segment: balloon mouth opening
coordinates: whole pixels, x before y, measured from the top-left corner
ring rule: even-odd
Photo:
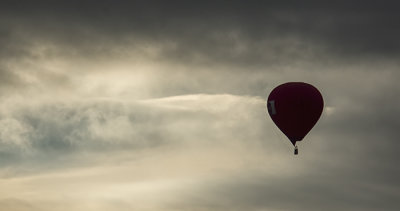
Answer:
[[[296,142],[304,140],[303,139],[303,137],[299,138],[301,137],[288,137],[290,141],[291,141],[294,146],[296,146]]]

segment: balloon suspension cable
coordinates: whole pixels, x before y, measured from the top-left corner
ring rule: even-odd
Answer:
[[[298,153],[298,146],[296,144],[294,150],[294,155],[297,155]]]

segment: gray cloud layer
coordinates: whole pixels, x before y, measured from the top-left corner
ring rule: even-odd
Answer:
[[[378,3],[374,1],[325,3],[319,2],[302,3],[294,2],[286,3],[251,1],[244,4],[240,1],[219,2],[211,1],[204,1],[197,3],[182,1],[162,2],[146,2],[112,3],[105,1],[70,1],[54,3],[49,2],[11,3],[2,6],[2,43],[10,43],[20,48],[26,44],[31,45],[37,42],[52,42],[63,44],[63,48],[76,48],[83,53],[88,50],[87,54],[98,53],[106,53],[108,48],[118,46],[122,47],[129,43],[134,45],[139,42],[163,45],[163,57],[173,58],[179,60],[193,60],[204,57],[208,60],[216,59],[220,62],[244,62],[245,64],[274,62],[281,61],[280,57],[285,56],[284,60],[291,58],[297,60],[299,56],[308,57],[303,53],[308,52],[312,58],[321,56],[321,51],[341,57],[388,56],[398,55],[399,43],[396,39],[399,35],[397,21],[399,17],[396,9],[399,5],[394,2]],[[6,48],[5,52],[17,54],[23,53],[17,48],[12,50]],[[327,60],[332,55],[328,55],[322,59]],[[165,45],[169,43],[173,46]]]

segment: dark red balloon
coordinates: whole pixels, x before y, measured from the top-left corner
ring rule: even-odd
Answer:
[[[267,103],[268,112],[270,116],[279,129],[289,138],[293,145],[295,145],[297,141],[301,141],[313,127],[320,118],[323,108],[324,102],[321,93],[312,85],[302,82],[287,82],[289,83],[282,84],[272,90],[268,98]]]

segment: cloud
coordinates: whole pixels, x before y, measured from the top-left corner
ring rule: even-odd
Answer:
[[[258,97],[225,95],[210,95],[200,94],[127,102],[114,99],[56,103],[32,106],[26,105],[16,106],[2,122],[4,128],[2,136],[2,148],[15,155],[3,160],[3,178],[20,178],[18,184],[45,185],[44,189],[58,195],[58,188],[68,181],[73,185],[63,194],[76,203],[96,204],[98,209],[121,207],[121,209],[141,208],[150,210],[167,209],[221,210],[294,209],[304,210],[325,208],[329,210],[337,209],[372,210],[382,207],[389,210],[395,210],[397,205],[390,203],[397,191],[391,187],[397,183],[397,172],[393,170],[397,165],[388,148],[383,147],[385,154],[377,154],[376,144],[370,145],[375,137],[364,139],[357,133],[345,132],[346,122],[358,118],[353,110],[345,114],[342,106],[332,114],[323,117],[313,132],[301,145],[301,158],[289,156],[290,152],[284,145],[285,137],[273,134],[279,131],[266,118],[264,101]],[[61,203],[61,199],[42,198],[47,202],[40,206],[33,200],[33,206],[45,207],[55,203]],[[146,198],[158,193],[160,197],[151,207]],[[72,197],[71,193],[90,195],[84,202]],[[391,148],[395,142],[394,138],[379,143]],[[369,161],[371,156],[386,161],[385,165]],[[143,202],[136,204],[126,198],[123,193]],[[329,134],[329,128],[341,131],[342,135]],[[87,188],[96,190],[88,193]],[[114,181],[106,178],[119,178]],[[21,141],[22,137],[31,137]]]
[[[204,187],[199,190],[190,192],[178,203],[173,206],[178,209],[183,209],[192,208],[195,210],[244,210],[242,209],[253,210],[267,209],[270,210],[289,210],[294,209],[299,210],[322,209],[332,210],[341,209],[364,210],[375,210],[383,207],[389,210],[395,210],[399,207],[389,202],[393,199],[382,192],[388,193],[395,190],[385,189],[381,189],[365,183],[345,179],[338,183],[338,174],[329,175],[322,172],[318,172],[318,168],[302,175],[291,173],[293,175],[281,175],[278,177],[273,177],[258,172],[252,176],[237,177],[220,181],[209,181]],[[296,164],[284,163],[292,167]]]
[[[49,210],[257,210],[338,210],[398,209],[397,131],[400,125],[396,117],[399,112],[398,58],[399,50],[397,23],[397,2],[347,1],[331,3],[312,1],[307,3],[289,2],[230,1],[229,5],[223,2],[205,1],[197,3],[182,1],[125,2],[89,1],[48,2],[44,1],[26,2],[9,1],[0,8],[0,168],[1,183],[0,204],[7,208]],[[316,85],[323,95],[326,107],[320,121],[300,145],[300,156],[292,157],[292,146],[267,117],[264,100],[274,87],[287,81],[302,81]]]
[[[257,97],[226,95],[201,95],[178,96],[130,102],[109,99],[75,102],[50,103],[14,106],[7,111],[8,119],[4,119],[4,126],[15,128],[13,133],[2,135],[2,148],[13,145],[6,152],[15,156],[13,157],[3,154],[2,166],[3,190],[10,189],[8,195],[20,200],[26,200],[28,195],[32,205],[43,210],[64,209],[91,209],[106,210],[110,208],[156,210],[166,208],[183,194],[203,185],[210,178],[221,177],[236,172],[240,172],[242,168],[257,168],[267,151],[275,160],[278,155],[271,146],[265,145],[264,134],[271,131],[265,121],[265,115],[259,116],[259,112],[265,112],[264,102]],[[11,143],[11,135],[29,136],[24,150],[18,148],[20,143]],[[251,123],[255,126],[250,130],[245,128]],[[30,193],[23,191],[29,185]],[[248,154],[249,149],[257,150]],[[21,130],[22,124],[27,131]],[[79,204],[78,208],[71,204]]]
[[[3,52],[13,52],[17,55],[23,55],[27,46],[47,45],[55,45],[68,55],[102,56],[102,58],[124,54],[131,48],[141,49],[142,55],[155,56],[158,60],[179,62],[208,63],[233,63],[246,66],[262,66],[282,64],[290,62],[323,60],[329,62],[333,56],[345,60],[356,60],[360,58],[394,58],[398,55],[399,43],[395,41],[398,34],[395,20],[399,18],[395,9],[398,3],[382,3],[370,2],[362,4],[338,2],[326,5],[319,2],[282,4],[277,2],[250,2],[243,4],[239,1],[234,1],[228,6],[223,3],[203,2],[195,6],[186,2],[178,1],[179,4],[161,2],[149,3],[127,2],[109,4],[105,1],[101,1],[94,5],[89,1],[69,2],[55,4],[47,3],[17,3],[9,4],[2,9],[2,26],[5,35],[1,43],[15,43]],[[156,55],[147,50],[156,49]],[[46,51],[52,54],[58,52]]]
[[[312,78],[311,73],[332,72],[347,66],[356,66],[361,63],[378,64],[378,70],[387,64],[397,65],[398,46],[396,39],[398,33],[393,25],[398,15],[394,9],[396,3],[383,4],[370,2],[362,4],[338,2],[327,5],[318,2],[285,4],[276,2],[249,2],[244,5],[239,1],[232,1],[228,7],[222,3],[208,2],[194,5],[178,1],[179,5],[157,1],[153,4],[130,2],[108,4],[105,0],[94,5],[89,1],[77,2],[73,1],[60,3],[56,5],[45,2],[10,3],[2,7],[1,37],[0,42],[4,47],[0,51],[1,93],[30,94],[34,91],[42,93],[56,92],[55,95],[93,95],[93,91],[112,95],[135,91],[138,98],[149,98],[198,93],[218,94],[229,93],[240,95],[265,95],[265,87],[271,85],[271,81],[287,81],[289,76],[295,80]],[[141,72],[132,77],[122,74],[120,78],[138,78],[130,85],[144,83],[146,87],[124,87],[115,93],[115,87],[119,82],[110,84],[111,80],[94,78],[96,74],[109,76],[117,72],[121,73],[121,69],[128,73]],[[91,84],[87,79],[94,79]]]
[[[36,210],[40,210],[33,206],[29,203],[21,200],[15,199],[10,198],[8,199],[1,199],[0,202],[0,206],[4,209],[12,211],[19,211]]]
[[[12,108],[3,108],[3,113],[0,122],[2,129],[0,136],[2,148],[3,166],[13,166],[24,160],[28,163],[37,160],[38,164],[58,153],[60,159],[66,161],[61,157],[79,156],[82,151],[97,153],[105,153],[109,151],[132,150],[132,151],[156,147],[192,144],[223,142],[227,140],[241,142],[245,139],[250,139],[245,135],[250,135],[256,137],[263,133],[262,128],[249,134],[237,133],[245,127],[245,122],[254,121],[254,113],[246,111],[255,109],[263,111],[264,105],[261,99],[252,97],[227,95],[190,95],[140,101],[136,102],[128,102],[113,100],[102,100],[71,102],[49,102],[32,105],[23,105],[14,103]],[[236,133],[226,131],[236,128]],[[256,121],[264,122],[264,116]],[[51,165],[53,161],[46,161]],[[215,104],[221,105],[215,108]],[[57,159],[53,162],[61,161]],[[203,124],[207,122],[211,124]]]

